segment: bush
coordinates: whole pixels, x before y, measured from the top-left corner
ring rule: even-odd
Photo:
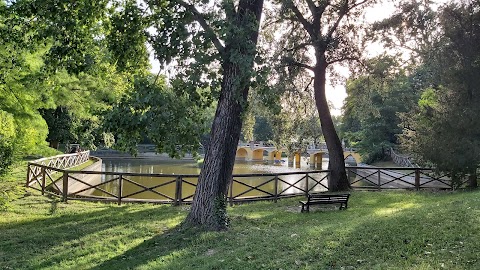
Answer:
[[[13,115],[2,110],[0,110],[0,175],[5,174],[8,170],[9,166],[12,164],[13,160],[14,151],[13,146],[13,142],[16,136],[15,130],[16,126],[14,120]]]

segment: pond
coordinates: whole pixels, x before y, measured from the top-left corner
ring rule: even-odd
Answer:
[[[196,175],[200,174],[200,166],[193,160],[179,160],[163,158],[103,158],[102,171],[108,172],[125,173],[162,174],[162,176],[125,176],[122,187],[122,196],[135,199],[168,200],[175,197],[178,187],[174,181],[177,176],[187,174]],[[262,174],[275,174],[293,172],[298,172],[298,174],[284,175],[279,176],[276,184],[272,175],[266,176],[244,177],[240,176],[235,178],[231,195],[237,198],[243,198],[269,196],[276,193],[281,195],[300,194],[308,187],[313,187],[319,181],[325,177],[327,173],[319,173],[309,174],[310,180],[305,182],[305,171],[311,171],[306,158],[301,159],[301,168],[288,167],[286,158],[276,166],[265,161],[250,162],[246,161],[235,161],[233,175],[258,173]],[[186,201],[191,200],[197,181],[197,177],[182,177],[181,197]],[[119,190],[118,181],[113,181],[101,186],[101,188],[116,195]],[[102,175],[101,182],[107,182],[117,176]],[[100,196],[107,196],[104,192],[97,190],[91,195]],[[312,191],[321,191],[326,190],[321,186],[317,186]],[[322,165],[325,170],[328,166],[328,160],[324,159]],[[142,192],[147,187],[154,191],[147,190]]]

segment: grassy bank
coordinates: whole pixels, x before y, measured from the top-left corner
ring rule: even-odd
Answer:
[[[480,192],[433,193],[429,192],[352,192],[348,210],[340,211],[329,208],[316,208],[309,214],[299,213],[298,199],[282,200],[278,203],[269,202],[238,205],[228,209],[231,219],[231,229],[225,232],[204,232],[192,230],[182,230],[178,226],[188,212],[188,206],[176,207],[144,204],[126,205],[103,204],[71,201],[66,205],[56,199],[38,196],[36,192],[30,191],[26,195],[15,200],[7,211],[1,212],[0,221],[0,269],[443,269],[480,269],[478,257],[480,237]]]

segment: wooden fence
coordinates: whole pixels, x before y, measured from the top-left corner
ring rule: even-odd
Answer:
[[[432,168],[416,168],[394,167],[385,167],[381,168],[373,167],[363,167],[347,167],[347,171],[350,183],[354,189],[372,189],[376,190],[391,189],[413,189],[417,190],[424,189],[449,189],[453,190],[464,187],[468,181],[468,179],[464,179],[457,181],[453,181],[449,174],[436,174]]]
[[[75,171],[52,168],[39,164],[29,163],[31,170],[47,171],[48,170],[58,172],[57,177],[50,177],[48,173],[44,179],[41,174],[29,174],[28,182],[38,184],[29,186],[42,192],[62,197],[63,202],[70,199],[103,201],[113,201],[119,204],[123,202],[144,202],[178,204],[191,203],[197,184],[198,175],[191,175],[187,174],[179,175],[107,172],[85,171]],[[309,172],[295,172],[272,174],[251,174],[233,175],[226,195],[230,204],[249,201],[268,200],[276,201],[280,198],[309,194],[311,192],[327,191],[328,171],[311,171]],[[79,174],[84,175],[100,175],[102,180],[96,183],[85,181],[78,177]],[[70,191],[69,187],[80,182],[83,188]],[[148,185],[135,179],[140,177],[149,178]]]
[[[48,161],[44,159],[28,163],[28,169],[27,186],[62,198],[65,202],[70,199],[103,201],[124,202],[142,202],[165,203],[178,205],[191,202],[193,198],[197,184],[198,175],[191,175],[187,174],[177,175],[134,173],[120,172],[74,171],[62,168],[51,167],[50,164],[71,164],[64,160],[75,157],[68,154],[51,158],[59,160]],[[279,198],[306,195],[312,193],[328,191],[329,170],[321,171],[300,171],[284,173],[245,174],[233,175],[226,196],[230,204],[241,202],[264,200],[272,200],[276,202]],[[387,168],[365,167],[347,167],[347,172],[352,188],[357,189],[377,190],[394,189],[413,189],[417,190],[429,188],[440,189],[455,189],[462,186],[467,182],[454,183],[448,175],[437,175],[429,168]],[[96,181],[85,180],[84,175],[93,175]],[[85,160],[84,156],[76,160]],[[72,186],[77,186],[73,190]]]
[[[77,166],[89,160],[90,156],[90,151],[83,151],[77,153],[65,154],[39,159],[28,163],[27,172],[27,176],[26,187],[30,187],[35,188],[41,190],[43,195],[45,193],[45,189],[49,180],[51,184],[55,185],[58,179],[58,173],[63,173],[64,170],[70,168]]]

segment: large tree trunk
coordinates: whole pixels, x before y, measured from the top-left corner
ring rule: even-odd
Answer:
[[[229,65],[228,70],[224,70],[224,76],[221,96],[219,100],[211,132],[211,136],[208,148],[205,157],[203,168],[200,174],[191,211],[187,218],[186,222],[191,224],[204,226],[209,229],[219,230],[227,227],[227,219],[225,211],[226,205],[226,196],[229,180],[231,179],[235,157],[241,129],[242,120],[241,116],[243,109],[241,101],[236,94],[240,90],[235,88],[233,81],[235,80],[239,72],[238,66]],[[242,98],[245,100],[249,89],[244,89]]]
[[[328,169],[331,170],[329,180],[328,187],[330,191],[342,191],[351,189],[346,172],[342,146],[334,126],[328,105],[325,92],[326,76],[326,67],[327,67],[322,53],[319,57],[317,52],[317,62],[314,71],[315,78],[314,79],[314,89],[316,106],[319,114],[323,134],[327,145],[329,156],[329,164]]]
[[[238,6],[235,25],[239,31],[244,31],[240,39],[237,33],[231,33],[230,42],[226,45],[224,55],[222,88],[214,120],[212,126],[210,143],[206,153],[202,170],[199,177],[191,210],[184,223],[188,226],[199,226],[209,230],[219,230],[226,229],[228,225],[228,219],[226,213],[226,195],[231,178],[242,124],[242,115],[246,104],[256,50],[255,50],[261,13],[263,6],[263,0],[241,0]]]

